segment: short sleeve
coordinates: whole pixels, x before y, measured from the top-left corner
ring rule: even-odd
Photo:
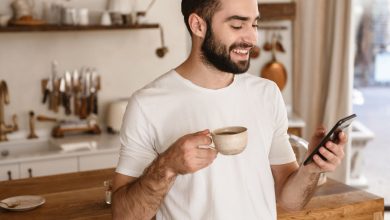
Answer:
[[[288,126],[288,120],[287,113],[284,101],[282,96],[277,86],[273,86],[276,87],[274,103],[274,129],[270,152],[269,154],[269,158],[271,165],[277,165],[284,164],[292,162],[296,160],[295,154],[289,141],[289,137],[287,132]]]
[[[130,98],[124,116],[120,133],[120,140],[121,146],[120,155],[116,172],[127,176],[138,177],[143,173],[144,169],[150,165],[151,163],[158,155],[154,147],[154,134],[152,126],[148,120],[137,100],[136,95],[134,95]]]

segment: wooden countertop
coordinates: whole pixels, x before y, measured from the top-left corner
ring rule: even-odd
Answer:
[[[30,211],[22,212],[11,212],[4,210],[0,210],[0,219],[6,219],[10,220],[17,219],[91,219],[111,219],[111,213],[110,206],[105,204],[104,199],[104,190],[103,181],[112,178],[114,171],[112,168],[103,170],[91,171],[34,178],[0,182],[0,200],[13,196],[22,195],[41,195],[46,199],[46,203],[42,206]],[[384,199],[358,189],[328,179],[327,183],[318,188],[313,198],[303,211],[296,212],[287,212],[278,208],[278,219],[342,219],[349,219],[353,220],[364,219],[383,219],[384,203]]]

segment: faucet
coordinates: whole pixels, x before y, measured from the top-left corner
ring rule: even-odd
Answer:
[[[6,83],[3,79],[0,83],[0,142],[4,141],[8,141],[6,134],[13,132],[18,130],[17,120],[17,116],[15,115],[13,115],[13,125],[6,125],[4,121],[4,105],[5,105],[9,104],[10,100],[9,97],[8,88]]]

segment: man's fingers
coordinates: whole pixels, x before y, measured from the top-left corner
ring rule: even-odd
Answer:
[[[317,128],[315,134],[316,137],[323,137],[325,135],[326,131],[325,127],[323,126],[321,126]]]
[[[329,141],[329,142],[326,143],[326,148],[335,155],[340,158],[343,158],[344,156],[344,148],[343,150],[344,145],[336,144]]]
[[[337,166],[324,160],[318,155],[314,155],[313,159],[314,161],[321,171],[321,172],[325,172],[334,171],[336,167]]]
[[[339,144],[345,145],[343,144],[346,144],[348,140],[348,139],[346,134],[344,133],[346,132],[341,132],[338,134]]]
[[[319,151],[320,151],[320,154],[326,158],[328,163],[332,163],[334,165],[338,166],[340,164],[341,160],[339,157],[332,152],[327,149],[328,148],[322,147],[321,147]]]
[[[214,155],[212,158],[204,159],[198,159],[197,164],[197,166],[201,169],[206,167],[212,164],[215,158]]]
[[[215,159],[216,155],[217,155],[217,151],[215,149],[205,148],[199,148],[196,152],[196,158],[201,159],[211,160]]]
[[[210,130],[208,129],[204,129],[206,130],[199,131],[192,134],[196,136],[197,135],[206,135],[210,134]]]
[[[211,137],[207,134],[202,134],[204,133],[196,135],[195,135],[191,137],[191,140],[196,147],[204,145],[211,145],[212,141]]]
[[[325,135],[326,131],[325,127],[321,126],[317,128],[314,133],[311,139],[311,144],[319,143],[319,142]]]

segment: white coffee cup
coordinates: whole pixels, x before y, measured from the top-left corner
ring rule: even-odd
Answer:
[[[239,126],[235,126],[231,127],[226,127],[214,130],[215,131],[211,132],[212,143],[210,147],[215,149],[220,153],[226,155],[235,155],[240,153],[243,152],[247,145],[248,140],[247,129],[247,128]]]

